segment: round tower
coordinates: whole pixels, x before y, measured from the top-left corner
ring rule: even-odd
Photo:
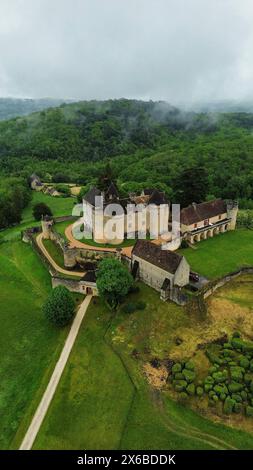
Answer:
[[[235,230],[238,211],[238,202],[236,201],[231,200],[227,202],[227,217],[232,220],[230,221],[228,230]]]
[[[54,222],[52,217],[45,215],[47,216],[42,217],[42,221],[41,222],[42,226],[42,230],[43,238],[46,239],[50,239],[51,237],[51,233],[52,227]]]

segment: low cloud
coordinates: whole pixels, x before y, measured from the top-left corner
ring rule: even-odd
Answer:
[[[138,0],[22,0],[1,0],[0,9],[0,96],[73,98],[78,99],[103,99],[124,97],[145,99],[166,100],[174,104],[208,101],[253,99],[253,15],[252,2],[247,0]]]

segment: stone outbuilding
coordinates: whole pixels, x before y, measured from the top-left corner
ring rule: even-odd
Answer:
[[[159,246],[147,240],[138,240],[135,245],[132,252],[132,273],[135,279],[138,278],[151,287],[160,292],[160,298],[163,300],[172,300],[179,304],[183,304],[185,300],[184,294],[182,292],[182,288],[188,284],[189,282],[190,267],[184,256],[168,250],[164,250]]]

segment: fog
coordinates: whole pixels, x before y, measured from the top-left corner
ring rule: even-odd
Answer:
[[[253,10],[251,0],[153,0],[0,0],[0,96],[28,97],[35,98],[45,97],[79,99],[137,98],[142,99],[165,100],[175,105],[230,100],[253,100]]]

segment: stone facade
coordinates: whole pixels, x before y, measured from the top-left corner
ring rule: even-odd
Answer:
[[[142,256],[141,250],[136,250],[134,247],[132,254],[132,270],[135,277],[139,279],[151,287],[160,292],[160,298],[164,301],[169,299],[181,304],[183,303],[183,297],[181,294],[181,289],[189,283],[190,266],[184,257],[170,252],[167,253],[168,264],[166,268],[166,256],[164,264],[159,266],[159,259],[155,258],[156,252],[162,248],[153,246],[150,250],[154,251],[154,258],[149,260],[148,260],[144,253]],[[176,264],[173,261],[173,267],[169,262],[170,256],[177,257]],[[153,245],[149,242],[142,242],[143,245],[148,244]]]
[[[238,210],[238,204],[234,200],[227,203],[221,200],[217,200],[199,204],[193,204],[187,208],[181,211],[181,230],[182,238],[193,244],[200,241],[231,230],[235,230]],[[203,215],[201,218],[201,212]]]

